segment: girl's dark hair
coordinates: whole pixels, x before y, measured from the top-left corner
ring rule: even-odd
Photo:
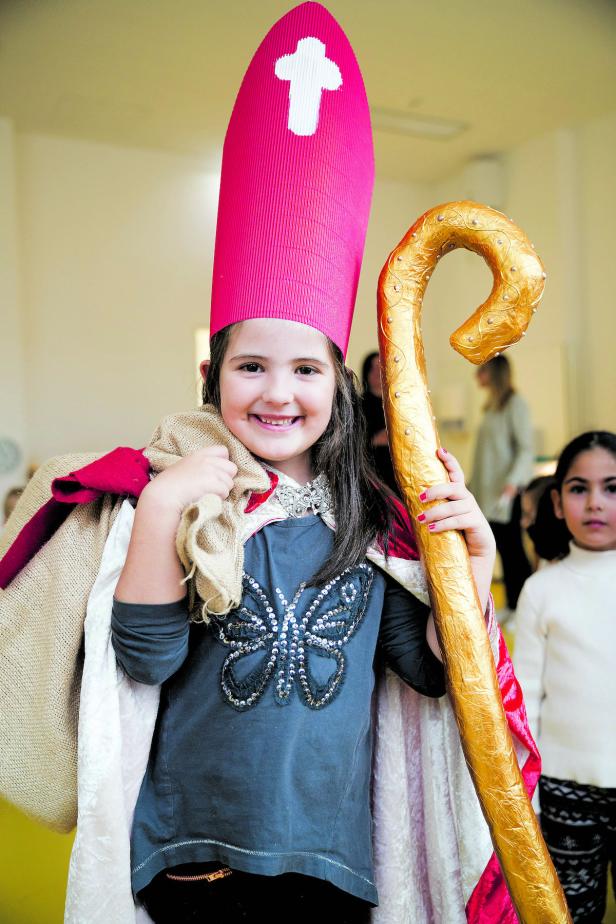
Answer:
[[[545,490],[538,503],[535,525],[528,530],[538,555],[548,560],[560,559],[568,554],[571,535],[564,520],[559,518],[555,514],[550,490]],[[604,448],[616,458],[616,434],[608,431],[588,431],[575,438],[565,446],[560,455],[550,488],[561,493],[564,480],[577,457],[584,452],[597,448]]]
[[[368,546],[375,540],[381,540],[387,555],[387,540],[392,520],[392,496],[371,468],[366,455],[365,425],[355,373],[345,367],[341,351],[328,338],[328,343],[334,363],[336,387],[330,420],[326,429],[312,449],[313,468],[316,474],[323,473],[327,476],[334,501],[334,513],[337,523],[332,554],[322,568],[312,579],[311,584],[321,585],[333,579],[347,568],[355,566],[364,560]],[[229,341],[232,325],[216,333],[210,342],[210,363],[203,389],[203,401],[221,409],[220,372]]]
[[[362,365],[361,377],[362,393],[365,394],[370,391],[368,378],[371,370],[372,364],[375,358],[379,357],[379,352],[373,351],[366,356]]]
[[[502,410],[515,392],[512,383],[512,376],[511,367],[507,357],[501,354],[493,358],[479,367],[478,371],[486,372],[489,380],[489,399],[484,409]]]
[[[539,557],[549,561],[564,557],[568,553],[570,536],[569,532],[564,521],[556,517],[550,490],[554,487],[554,479],[549,477],[537,501],[535,521],[527,527],[527,532]]]
[[[554,481],[553,476],[545,475],[532,478],[523,489],[523,493],[531,493],[537,501],[547,488],[553,487]]]

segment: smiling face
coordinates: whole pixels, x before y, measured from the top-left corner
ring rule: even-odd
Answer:
[[[303,484],[313,477],[310,450],[324,432],[330,420],[336,384],[334,359],[327,340],[323,334],[308,326],[288,320],[256,318],[237,324],[232,330],[220,372],[221,414],[228,428],[254,455]]]
[[[556,516],[564,520],[576,544],[582,548],[595,551],[605,551],[616,548],[616,459],[612,453],[600,446],[581,453],[575,458],[564,479],[561,491],[553,490],[552,495]]]

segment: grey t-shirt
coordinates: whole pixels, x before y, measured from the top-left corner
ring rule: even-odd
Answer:
[[[377,903],[372,864],[370,794],[371,758],[371,702],[378,637],[386,656],[405,680],[429,696],[444,693],[443,669],[424,641],[428,609],[366,561],[338,576],[322,588],[306,585],[332,551],[333,534],[317,515],[271,523],[246,542],[242,604],[234,612],[208,626],[188,624],[185,603],[146,607],[115,602],[112,629],[117,658],[128,674],[143,682],[163,683],[159,715],[149,761],[135,811],[132,835],[132,883],[137,893],[162,869],[181,864],[217,860],[239,870],[268,875],[296,872],[323,879],[369,902]]]

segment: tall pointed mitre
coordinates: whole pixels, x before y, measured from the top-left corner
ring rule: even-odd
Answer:
[[[322,331],[346,354],[362,258],[374,178],[374,159],[369,110],[363,81],[351,44],[334,18],[319,3],[307,2],[291,10],[273,26],[257,50],[244,77],[233,110],[224,145],[214,265],[210,335],[226,326],[252,317],[276,317],[301,322]]]

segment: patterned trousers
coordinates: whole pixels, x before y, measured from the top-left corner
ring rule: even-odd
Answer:
[[[573,920],[577,924],[601,924],[605,912],[608,868],[611,864],[612,888],[616,894],[616,788],[605,788],[542,776],[539,782],[542,831],[564,891]]]

